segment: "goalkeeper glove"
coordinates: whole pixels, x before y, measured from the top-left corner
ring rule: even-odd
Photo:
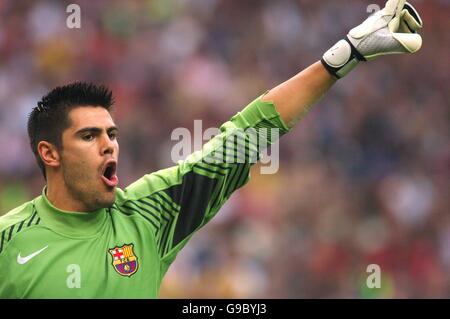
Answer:
[[[421,47],[422,43],[422,39],[420,35],[416,33],[422,26],[422,21],[419,15],[412,5],[402,0],[388,0],[384,8],[368,17],[364,22],[350,31],[345,39],[339,41],[323,55],[321,62],[330,73],[337,78],[341,78],[348,74],[360,61],[364,61],[371,60],[382,55],[408,53],[416,53]]]

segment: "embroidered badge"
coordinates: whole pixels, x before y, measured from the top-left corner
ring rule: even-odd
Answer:
[[[112,258],[112,264],[114,268],[120,275],[129,277],[133,275],[138,269],[138,259],[135,255],[133,251],[134,244],[126,244],[120,247],[118,246],[112,249],[109,249],[109,253],[111,254]]]

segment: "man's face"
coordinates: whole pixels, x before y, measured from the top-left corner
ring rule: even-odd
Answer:
[[[81,106],[71,110],[68,115],[70,127],[63,132],[62,137],[61,166],[65,185],[71,197],[81,202],[88,211],[111,206],[115,200],[115,190],[118,183],[116,172],[119,149],[117,138],[117,129],[109,112],[102,107]]]

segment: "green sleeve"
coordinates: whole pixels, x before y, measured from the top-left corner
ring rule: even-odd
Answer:
[[[263,102],[259,97],[221,126],[220,133],[205,144],[201,150],[193,153],[175,166],[146,175],[119,193],[119,205],[134,209],[152,224],[160,257],[167,266],[172,262],[178,252],[186,243],[195,231],[207,223],[217,212],[234,191],[246,184],[249,179],[250,168],[259,158],[259,153],[265,147],[275,141],[270,133],[272,128],[280,136],[286,133],[288,129],[271,102]]]
[[[12,274],[23,274],[21,269],[17,267],[16,261],[17,255],[11,253],[11,249],[8,253],[7,248],[15,237],[20,233],[34,227],[39,224],[41,220],[37,213],[35,208],[32,202],[27,202],[4,215],[0,217],[0,295],[0,299],[12,298],[16,298],[16,294],[20,287],[22,288],[18,283],[11,280]]]

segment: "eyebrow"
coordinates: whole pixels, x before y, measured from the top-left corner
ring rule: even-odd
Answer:
[[[102,129],[98,127],[85,127],[75,132],[76,136],[77,135],[87,132],[95,133],[97,134],[102,132]],[[111,126],[113,127],[110,127],[106,130],[108,133],[114,131],[118,132],[118,128],[115,126]]]

